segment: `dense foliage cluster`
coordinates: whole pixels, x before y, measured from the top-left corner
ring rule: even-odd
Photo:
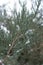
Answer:
[[[32,10],[30,14],[28,10],[27,9],[26,4],[24,1],[23,4],[19,1],[19,3],[22,8],[21,12],[18,12],[18,14],[15,8],[13,8],[15,9],[11,12],[12,16],[8,16],[4,5],[4,8],[2,12],[1,7],[0,8],[0,60],[3,59],[4,61],[2,62],[6,65],[15,65],[13,64],[18,65],[42,65],[43,63],[43,9],[41,6],[40,8],[42,1],[40,0],[35,0],[34,4],[33,2],[32,5]],[[11,48],[9,47],[14,47],[12,48],[11,49],[8,55],[7,54],[8,50]],[[14,45],[12,42],[14,41]],[[15,42],[16,37],[17,39]],[[7,56],[7,57],[6,59],[6,54]],[[18,37],[21,36],[20,38]],[[21,35],[22,33],[22,37]],[[13,46],[11,45],[13,44]]]

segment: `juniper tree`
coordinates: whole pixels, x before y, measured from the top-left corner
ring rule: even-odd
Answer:
[[[33,64],[32,65],[38,64],[39,65],[43,64],[43,50],[42,52],[43,48],[43,23],[42,25],[43,22],[40,21],[43,21],[43,15],[41,14],[43,14],[42,10],[43,8],[40,8],[41,2],[41,0],[37,0],[39,1],[35,0],[33,4],[32,2],[32,8],[31,15],[27,9],[26,4],[24,1],[23,4],[19,1],[19,3],[22,8],[21,12],[16,13],[18,12],[17,11],[14,7],[14,10],[11,12],[13,16],[9,17],[11,16],[8,16],[6,10],[4,10],[4,17],[2,14],[0,18],[0,23],[2,21],[4,23],[4,27],[8,28],[7,29],[7,30],[6,34],[5,32],[2,28],[2,30],[0,30],[0,58],[4,60],[3,62],[7,65],[10,64],[11,65],[15,65],[13,64],[18,65],[25,65],[23,64],[28,65],[29,63],[29,65]]]

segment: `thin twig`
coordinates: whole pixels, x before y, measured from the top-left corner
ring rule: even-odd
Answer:
[[[6,56],[5,57],[3,63],[6,59],[7,61],[7,58],[10,53],[10,52],[15,44],[16,41],[24,35],[22,33],[21,35],[17,35],[15,39],[16,40],[13,40],[12,44],[9,49]]]

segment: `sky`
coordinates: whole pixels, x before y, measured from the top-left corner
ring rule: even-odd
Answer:
[[[14,7],[15,2],[16,4],[16,6],[17,12],[21,10],[21,8],[18,2],[18,0],[0,0],[0,5],[7,4],[6,9],[7,9],[9,14],[10,14],[10,8],[12,10]],[[31,7],[31,0],[25,0],[28,2],[27,3],[27,9],[29,9],[30,11]],[[20,0],[22,1],[20,2],[26,1],[24,0]]]
[[[11,15],[10,10],[10,9],[13,10],[15,2],[16,4],[16,6],[17,12],[21,10],[21,8],[19,4],[18,0],[0,0],[0,5],[7,4],[6,7],[6,9],[8,13],[8,15]],[[32,4],[31,0],[20,0],[21,2],[26,1],[27,3],[27,8],[30,12],[31,14],[31,10]],[[4,29],[7,33],[7,29],[5,28]],[[3,26],[0,27],[3,29]],[[43,5],[43,2],[42,3]],[[8,30],[8,32],[9,32],[9,31]]]
[[[1,5],[6,4],[6,9],[8,13],[8,15],[11,15],[10,10],[10,9],[13,10],[14,6],[15,3],[16,5],[17,12],[21,10],[21,8],[19,4],[18,0],[0,0],[0,6],[3,6]],[[29,9],[30,11],[31,7],[31,0],[25,0],[28,2],[27,3],[27,9]],[[9,32],[6,28],[6,27],[1,26],[1,29],[4,29],[4,31],[9,33]],[[22,4],[24,2],[22,1],[26,1],[24,0],[21,0]]]

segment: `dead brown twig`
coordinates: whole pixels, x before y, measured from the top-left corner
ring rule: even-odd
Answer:
[[[7,54],[4,59],[3,62],[6,60],[7,60],[7,58],[10,53],[10,52],[15,44],[16,41],[23,36],[23,34],[19,35],[19,33],[13,41],[12,44],[7,52]]]

